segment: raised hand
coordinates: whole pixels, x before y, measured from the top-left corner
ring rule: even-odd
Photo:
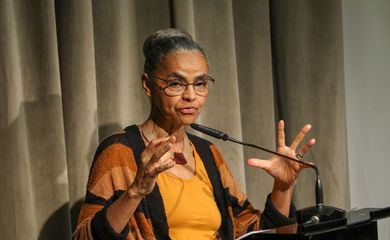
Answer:
[[[137,171],[137,174],[133,183],[130,188],[137,196],[144,196],[152,191],[156,183],[157,178],[158,174],[172,167],[176,164],[174,160],[169,152],[172,147],[172,145],[177,139],[173,136],[170,137],[160,138],[151,141],[142,153],[141,156],[142,163]]]
[[[251,166],[264,169],[266,171],[275,179],[275,182],[279,187],[287,189],[294,185],[301,169],[302,169],[308,166],[299,163],[287,160],[275,155],[271,159],[267,160],[252,158],[248,160],[248,164]],[[281,119],[278,124],[278,141],[277,152],[290,157],[296,158],[299,160],[313,147],[315,143],[315,139],[311,139],[304,144],[303,147],[298,150],[297,149],[299,145],[303,140],[305,136],[311,129],[311,125],[305,125],[301,130],[296,136],[294,140],[290,146],[286,146],[285,140],[284,123]]]

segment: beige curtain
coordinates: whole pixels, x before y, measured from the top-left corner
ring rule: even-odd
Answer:
[[[108,135],[130,124],[142,122],[149,114],[149,104],[141,89],[140,80],[143,65],[142,42],[152,32],[160,28],[175,27],[187,30],[206,50],[210,64],[210,73],[217,81],[199,122],[225,131],[236,138],[275,149],[275,123],[282,118],[286,120],[288,139],[292,139],[302,125],[309,121],[314,127],[312,135],[317,138],[318,144],[306,158],[319,166],[324,184],[325,202],[330,205],[346,208],[349,203],[346,146],[341,18],[341,6],[338,0],[260,0],[184,0],[141,0],[137,1],[101,0],[94,1],[62,0],[0,0],[0,189],[2,194],[0,208],[0,231],[3,239],[69,239],[83,198],[90,165],[97,144]],[[246,166],[245,159],[249,157],[268,157],[264,153],[229,143],[213,140],[221,149],[239,184],[257,208],[262,208],[266,194],[271,190],[272,180],[266,173]],[[299,208],[314,205],[314,176],[312,171],[306,169],[301,173],[294,202]]]

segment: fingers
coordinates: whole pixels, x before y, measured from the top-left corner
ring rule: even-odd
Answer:
[[[313,137],[312,139],[311,139],[298,151],[297,152],[297,156],[296,156],[299,161],[314,145],[315,145],[316,141]]]
[[[308,164],[300,164],[301,168],[301,169],[306,168],[312,168],[314,166],[314,163],[310,162],[306,162],[306,161],[304,162]],[[311,165],[306,165],[309,164]],[[309,166],[312,165],[313,165],[313,166]]]
[[[168,169],[173,167],[175,163],[171,157],[164,156],[169,152],[172,147],[172,145],[177,139],[173,136],[169,137],[156,139],[150,142],[147,147],[142,153],[141,155],[144,168],[145,175],[151,177],[155,177],[160,173]]]
[[[285,138],[284,125],[284,121],[282,120],[280,120],[278,124],[278,139],[277,137],[278,143],[278,147],[285,147]]]
[[[154,178],[155,177],[160,173],[163,172],[168,169],[173,167],[175,164],[174,160],[172,158],[168,158],[159,162],[155,162],[153,163],[151,162],[146,166],[145,173],[146,176]]]
[[[165,153],[169,151],[176,139],[174,136],[169,136],[171,137],[160,138],[152,140],[148,145],[141,155],[142,160],[148,162],[153,158],[155,160],[161,158]]]
[[[154,151],[155,149],[154,153],[151,158],[150,161],[153,162],[159,161],[172,147],[172,145],[175,139],[175,137],[171,137],[166,140],[168,141],[163,141],[159,143],[159,144],[155,146]]]
[[[296,136],[290,147],[291,148],[295,150],[302,141],[307,133],[309,132],[312,126],[309,124],[308,124],[304,126],[301,130]]]
[[[250,158],[249,160],[248,158],[248,165],[254,167],[265,169],[269,168],[271,163],[269,160],[263,160],[254,158]]]

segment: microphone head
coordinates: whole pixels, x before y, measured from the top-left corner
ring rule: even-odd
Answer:
[[[310,219],[313,224],[319,223],[320,221],[320,217],[316,215],[315,215],[310,218]]]
[[[219,139],[221,139],[225,141],[229,139],[229,137],[227,134],[217,130],[201,125],[195,123],[191,123],[193,124],[190,124],[191,128],[192,128],[205,134],[216,138]]]

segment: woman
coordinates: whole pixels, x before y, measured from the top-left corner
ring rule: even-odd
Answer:
[[[124,132],[112,136],[103,141],[97,149],[88,182],[86,199],[80,213],[78,225],[72,239],[233,239],[249,231],[264,228],[269,228],[294,223],[295,210],[291,203],[294,186],[299,172],[304,166],[300,164],[286,161],[274,155],[270,160],[248,159],[248,165],[264,169],[275,178],[272,193],[268,196],[265,208],[263,213],[254,209],[237,187],[227,166],[215,145],[203,139],[186,133],[184,127],[194,122],[201,112],[210,88],[214,81],[208,74],[208,63],[204,51],[187,33],[174,29],[166,29],[155,32],[145,41],[143,49],[145,57],[144,72],[142,76],[142,86],[152,105],[150,117],[140,125],[127,127]],[[297,147],[310,129],[310,125],[304,126],[290,147],[285,145],[284,124],[281,120],[278,125],[278,152],[294,157],[304,155],[316,142],[312,139],[296,152]]]

